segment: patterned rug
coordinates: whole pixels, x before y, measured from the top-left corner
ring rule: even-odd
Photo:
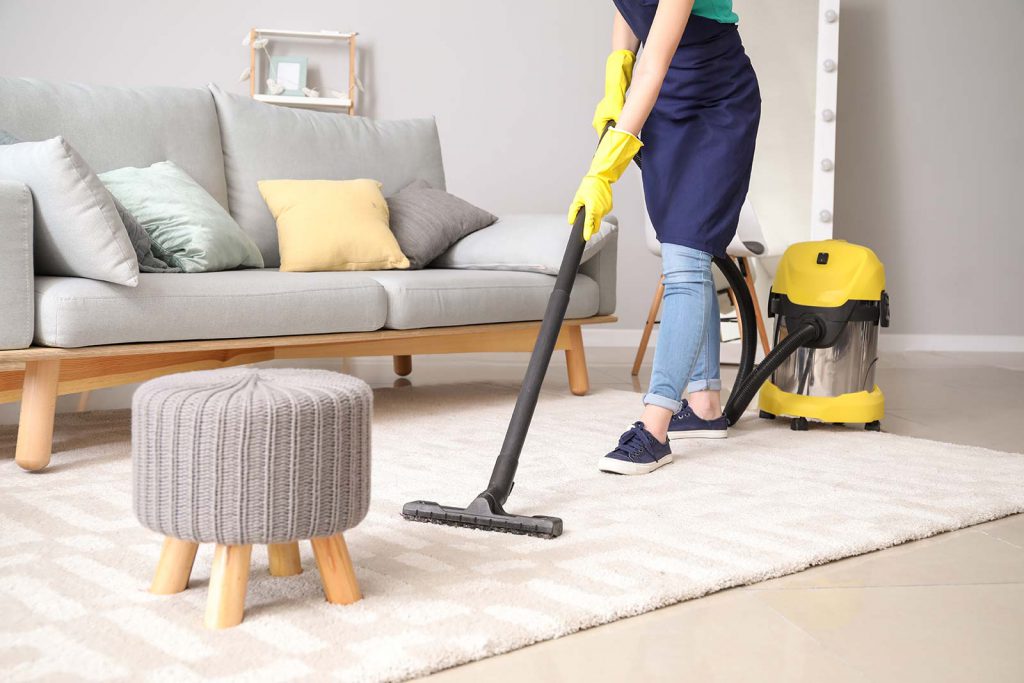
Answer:
[[[201,627],[212,549],[200,549],[189,590],[175,596],[150,596],[146,591],[160,548],[160,538],[138,526],[131,514],[129,416],[124,412],[71,415],[59,419],[54,467],[39,476],[19,472],[12,461],[15,435],[11,427],[0,430],[0,666],[8,680],[245,681],[392,681],[414,677],[720,590],[798,571],[809,566],[1024,511],[1024,456],[835,427],[795,434],[782,425],[747,418],[725,441],[694,442],[676,462],[647,477],[619,477],[596,472],[595,462],[638,411],[638,395],[605,389],[583,398],[544,393],[509,508],[518,513],[561,515],[567,531],[554,541],[403,522],[398,513],[404,501],[420,498],[464,505],[485,485],[515,396],[505,387],[475,384],[437,388],[409,387],[377,391],[374,439],[373,505],[367,521],[346,535],[365,599],[349,607],[325,604],[308,544],[302,544],[305,572],[298,577],[270,578],[263,549],[255,549],[244,624],[216,633]]]

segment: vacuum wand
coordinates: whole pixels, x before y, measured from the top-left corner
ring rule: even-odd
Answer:
[[[544,378],[561,329],[586,243],[584,239],[585,209],[581,209],[576,216],[556,279],[505,436],[487,487],[465,508],[445,506],[429,501],[414,501],[404,505],[402,515],[409,520],[552,538],[559,536],[563,528],[562,520],[556,517],[515,515],[505,512],[503,507],[511,492],[521,453],[535,410]]]
[[[572,289],[586,243],[583,238],[585,209],[578,211],[548,304],[499,456],[496,462],[487,488],[481,495],[493,496],[499,504],[504,504],[510,494],[519,458],[533,415],[541,389],[569,302]]]

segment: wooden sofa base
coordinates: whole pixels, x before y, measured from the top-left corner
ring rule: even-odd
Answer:
[[[373,356],[393,356],[395,373],[403,377],[412,371],[412,355],[475,352],[527,352],[533,349],[540,322],[520,322],[414,330],[384,330],[372,332],[179,342],[142,343],[68,349],[40,347],[0,352],[0,403],[22,400],[15,458],[18,465],[31,472],[43,469],[49,464],[57,396],[143,381],[166,374],[239,365],[279,359]],[[590,389],[581,326],[616,321],[615,316],[597,316],[589,318],[565,321],[555,348],[565,351],[570,391],[579,396]]]

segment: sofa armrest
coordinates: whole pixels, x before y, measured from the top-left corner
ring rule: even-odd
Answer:
[[[0,180],[0,322],[0,350],[26,348],[31,345],[34,334],[34,275],[33,252],[33,199],[28,187],[19,182]]]
[[[597,254],[581,265],[580,272],[590,277],[596,281],[599,287],[599,302],[598,315],[609,315],[615,312],[616,307],[617,267],[617,249],[618,229],[605,238],[606,242]],[[608,216],[604,220],[618,226],[618,220],[612,216]]]

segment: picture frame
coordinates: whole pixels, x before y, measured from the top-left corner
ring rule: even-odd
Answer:
[[[303,89],[307,84],[307,75],[308,61],[307,57],[285,56],[273,56],[270,62],[270,77],[286,89],[280,95],[303,97]]]

